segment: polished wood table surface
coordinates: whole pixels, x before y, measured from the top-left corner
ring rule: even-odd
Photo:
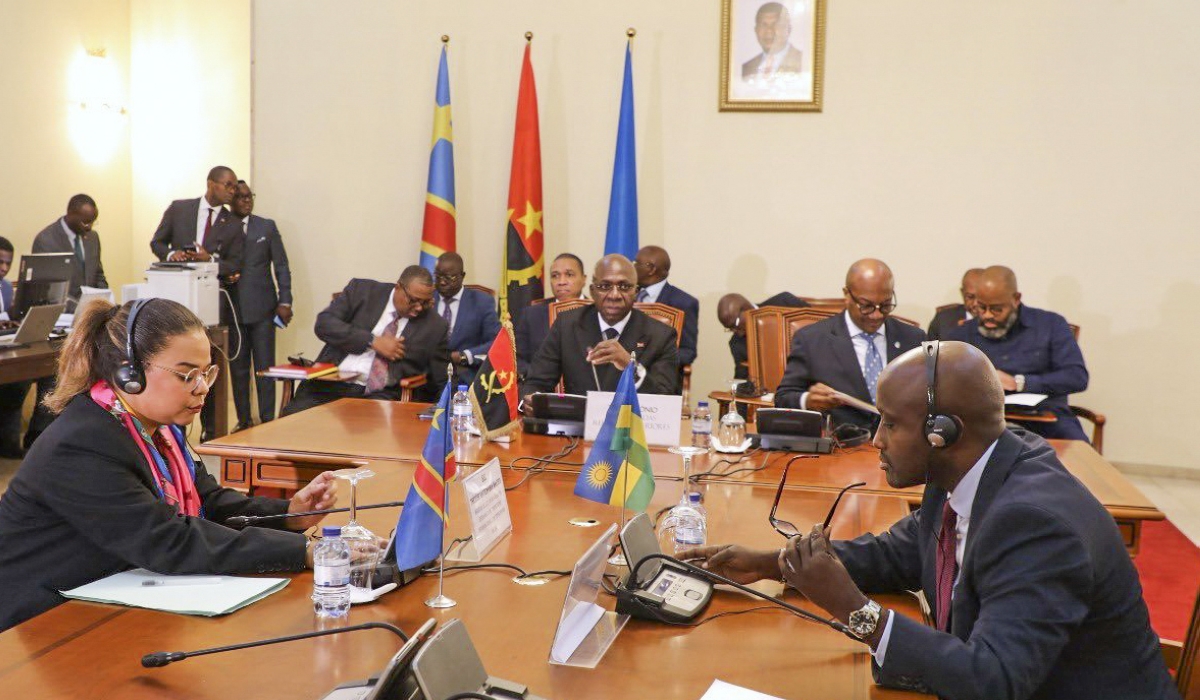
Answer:
[[[371,605],[352,607],[347,624],[386,620],[411,633],[426,619],[462,619],[490,674],[528,685],[533,693],[556,700],[586,700],[618,697],[695,700],[717,678],[783,698],[837,700],[928,697],[880,688],[872,684],[868,648],[829,629],[773,608],[715,619],[692,629],[631,619],[595,670],[555,666],[546,660],[568,584],[565,576],[535,587],[514,584],[511,571],[472,570],[447,573],[444,592],[458,601],[457,607],[437,612],[422,603],[436,592],[436,576],[426,576]],[[190,650],[321,629],[310,604],[311,574],[301,573],[284,590],[231,615],[218,618],[203,618],[71,601],[0,635],[0,684],[7,698],[46,698],[317,698],[334,686],[378,672],[400,643],[384,631],[367,631],[195,658],[156,669],[143,669],[138,661],[145,652]],[[506,562],[533,570],[567,570],[619,515],[615,508],[573,497],[574,474],[549,472],[533,476],[508,494],[514,529],[485,559],[486,563]],[[700,485],[709,514],[710,542],[735,541],[767,549],[783,542],[766,520],[773,495],[769,490],[722,482]],[[903,499],[861,494],[844,498],[832,525],[835,538],[881,530],[908,511]],[[377,476],[360,484],[360,503],[404,497],[411,479],[412,464],[373,462]],[[800,524],[822,519],[832,496],[816,491],[788,491],[779,514]],[[770,605],[736,592],[718,591],[703,617]],[[395,525],[397,508],[361,512],[359,520],[382,535]],[[451,522],[447,538],[467,533],[460,487],[452,484]],[[681,481],[659,481],[650,511],[678,501]],[[921,617],[910,595],[881,596],[880,601],[905,615]],[[597,527],[579,528],[567,523],[573,517],[599,519]],[[505,469],[505,482],[514,486],[523,473]],[[615,599],[601,593],[599,602],[611,610]],[[786,600],[814,609],[789,591]],[[328,524],[345,523],[345,513],[329,517]],[[338,499],[349,500],[344,487]]]
[[[357,399],[342,399],[200,445],[199,452],[222,457],[221,480],[228,486],[249,490],[264,487],[296,489],[323,470],[345,466],[364,459],[406,462],[418,461],[430,425],[416,416],[428,405]],[[1127,479],[1088,444],[1080,441],[1049,440],[1064,464],[1113,515],[1131,552],[1137,554],[1143,520],[1162,520],[1165,516]],[[887,485],[885,474],[879,468],[878,452],[868,445],[830,454],[797,459],[789,471],[788,488],[836,490],[856,481],[866,481],[865,492],[901,496],[913,504],[921,502],[921,486],[897,491]],[[797,455],[777,452],[758,452],[733,465],[741,456],[712,453],[694,458],[693,474],[708,472],[706,480],[778,485],[784,463]],[[569,445],[567,438],[517,433],[509,444],[474,440],[469,446],[463,463],[481,464],[496,456],[503,465],[530,466],[533,457],[555,454]],[[681,458],[659,447],[650,450],[655,475],[681,477]],[[579,445],[558,464],[547,464],[548,468],[575,472],[586,457],[587,445]],[[685,420],[682,431],[690,430]]]

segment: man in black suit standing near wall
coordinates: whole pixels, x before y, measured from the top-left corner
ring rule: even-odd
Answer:
[[[241,277],[232,289],[241,328],[242,350],[230,363],[231,384],[238,420],[236,431],[253,425],[250,402],[251,371],[263,371],[275,363],[276,316],[285,327],[293,316],[290,267],[281,236],[274,221],[253,214],[255,195],[245,181],[239,181],[232,205],[233,216],[223,225],[236,227],[243,238]],[[257,378],[255,382],[260,422],[268,422],[275,417],[275,381],[269,378]]]
[[[402,378],[424,374],[428,381],[416,394],[417,400],[436,401],[447,379],[446,370],[450,360],[448,346],[449,325],[441,317],[429,311],[433,305],[434,282],[430,272],[417,264],[405,269],[396,284],[354,278],[315,321],[315,333],[325,344],[316,361],[337,364],[342,372],[358,373],[355,381],[308,380],[301,384],[295,397],[280,413],[285,416],[344,397],[395,400],[400,397],[399,383]]]
[[[228,281],[237,273],[234,245],[242,243],[239,236],[213,234],[224,230],[219,225],[231,215],[225,207],[230,204],[236,191],[237,177],[231,169],[225,166],[215,166],[208,174],[205,195],[199,198],[173,201],[166,210],[150,244],[152,251],[160,261],[185,262],[209,262],[215,257],[220,264],[220,276]],[[240,244],[235,254],[240,257]]]

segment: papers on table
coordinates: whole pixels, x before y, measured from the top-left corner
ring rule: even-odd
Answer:
[[[846,405],[873,414],[878,415],[879,411],[873,404],[843,393],[834,391],[835,396]]]
[[[716,679],[700,700],[780,700],[779,698],[730,684]]]
[[[230,613],[257,601],[284,588],[290,581],[286,578],[255,578],[224,576],[172,576],[156,574],[143,569],[135,569],[116,574],[68,591],[59,591],[67,598],[211,617]]]
[[[1044,394],[1028,393],[1013,393],[1005,396],[1005,404],[1030,408],[1036,407],[1039,404],[1047,399],[1048,395]]]

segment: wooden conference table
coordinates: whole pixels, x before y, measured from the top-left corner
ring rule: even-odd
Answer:
[[[392,462],[419,461],[430,424],[417,417],[427,404],[342,399],[200,445],[198,451],[222,458],[220,478],[226,486],[252,491],[261,488],[297,489],[323,470],[340,468],[364,459]],[[1050,440],[1063,463],[1113,515],[1132,554],[1138,553],[1142,520],[1162,520],[1165,516],[1138,489],[1088,444],[1078,441]],[[875,449],[865,446],[829,455],[812,456],[795,461],[788,474],[788,488],[831,492],[856,481],[866,481],[865,493],[899,496],[916,505],[921,500],[920,486],[898,491],[888,486]],[[699,456],[693,461],[693,473],[714,472],[703,478],[711,481],[778,485],[784,465],[794,454],[760,452],[735,465],[721,459],[739,457],[713,453]],[[517,433],[510,444],[472,441],[463,463],[479,465],[497,456],[505,467],[516,459],[555,454],[569,445],[566,438]],[[660,448],[650,449],[655,474],[661,477],[682,476],[681,458]],[[582,444],[556,464],[549,464],[547,469],[577,472],[588,451]],[[521,459],[516,466],[529,466],[531,459]],[[682,431],[690,434],[686,420]]]
[[[556,700],[610,699],[615,697],[695,700],[717,678],[779,697],[812,700],[875,700],[928,697],[874,686],[867,647],[828,629],[773,608],[715,619],[691,629],[631,619],[594,670],[550,665],[548,655],[567,587],[566,576],[540,586],[517,585],[504,569],[448,572],[444,592],[458,601],[457,607],[437,612],[422,603],[436,593],[436,576],[426,576],[368,606],[352,607],[347,624],[386,620],[411,633],[427,618],[463,620],[489,674],[528,685],[532,693]],[[387,632],[371,630],[195,658],[156,669],[143,669],[138,661],[145,652],[192,650],[320,629],[310,604],[311,574],[299,573],[285,589],[230,616],[205,618],[71,601],[0,635],[0,685],[6,697],[139,699],[318,698],[334,686],[378,672],[401,643]],[[563,471],[536,475],[507,494],[514,528],[484,560],[516,564],[526,570],[568,570],[618,516],[616,509],[572,496],[575,475]],[[780,546],[782,539],[766,522],[773,491],[730,483],[701,484],[709,514],[710,541],[735,541],[763,548]],[[840,538],[883,529],[908,511],[905,501],[895,497],[856,493],[844,499],[833,522],[833,536]],[[360,484],[360,503],[387,500],[408,490],[413,464],[367,460],[378,475]],[[800,523],[821,520],[833,500],[828,492],[792,490],[781,503],[780,516]],[[739,593],[718,591],[704,616],[770,605]],[[398,509],[363,510],[358,519],[380,535],[395,527]],[[468,532],[460,488],[452,485],[450,538]],[[682,482],[660,479],[651,510],[677,502]],[[919,619],[920,614],[911,596],[881,596],[884,605]],[[567,523],[572,518],[595,518],[600,525],[584,529]],[[515,485],[522,473],[504,469],[506,484]],[[329,525],[346,523],[345,513],[327,518]],[[602,592],[599,603],[611,609],[615,600]],[[792,591],[785,599],[813,609]],[[341,489],[340,502],[348,502],[348,489]]]

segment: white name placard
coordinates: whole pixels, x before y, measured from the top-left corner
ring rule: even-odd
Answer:
[[[465,477],[461,481],[471,525],[472,537],[464,546],[447,554],[447,560],[476,562],[481,560],[492,548],[512,530],[512,523],[498,457],[494,458],[482,467]]]
[[[648,445],[655,446],[674,447],[680,444],[682,397],[677,395],[639,394],[638,400]],[[594,441],[604,421],[615,394],[611,392],[588,391],[587,396],[584,440]]]

